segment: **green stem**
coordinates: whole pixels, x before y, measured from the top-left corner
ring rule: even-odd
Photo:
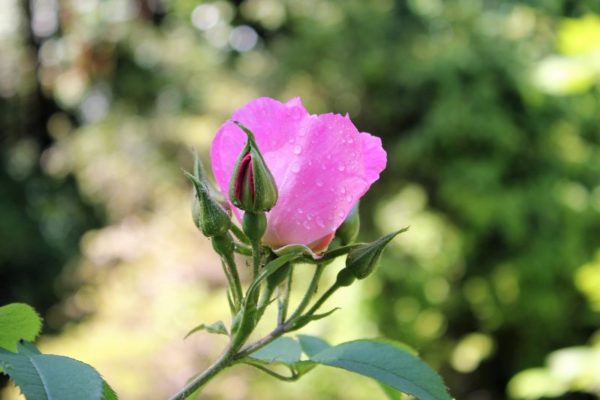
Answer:
[[[309,303],[315,293],[316,293],[319,281],[325,266],[324,264],[317,264],[315,271],[308,288],[301,301],[294,312],[290,317],[288,321],[292,321],[296,319],[302,313]]]
[[[220,372],[233,364],[233,360],[236,350],[230,346],[214,363],[199,375],[192,380],[181,390],[170,398],[170,400],[185,400],[203,386]]]
[[[232,292],[234,300],[236,311],[239,310],[243,297],[243,293],[241,283],[233,255],[230,254],[223,257],[223,260],[225,264],[225,269],[228,270],[230,278],[230,285]]]
[[[336,284],[333,284],[315,303],[305,314],[306,315],[313,315],[332,294],[340,288],[340,286]]]
[[[278,325],[282,325],[286,319],[289,305],[289,301],[293,280],[294,266],[292,263],[288,276],[283,295],[280,294],[280,297],[278,311]]]
[[[244,232],[237,225],[233,224],[232,224],[230,229],[235,236],[242,242],[246,244],[249,244],[250,242],[248,238]]]
[[[296,381],[300,378],[299,374],[292,372],[292,376],[285,376],[267,368],[262,365],[257,363],[250,360],[242,360],[241,362],[256,368],[280,380],[288,382]]]

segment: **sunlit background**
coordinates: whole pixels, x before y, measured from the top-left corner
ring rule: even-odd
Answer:
[[[364,337],[384,336],[409,343],[444,377],[456,399],[597,399],[600,395],[600,2],[596,0],[487,1],[483,0],[249,0],[239,1],[141,0],[1,0],[0,19],[0,304],[17,301],[33,304],[46,318],[40,346],[46,352],[72,356],[96,366],[124,400],[164,399],[217,356],[226,339],[200,332],[183,341],[188,330],[201,322],[214,322],[228,315],[220,264],[190,219],[190,189],[180,170],[191,167],[191,147],[205,157],[216,129],[237,108],[253,98],[267,95],[283,100],[300,95],[310,112],[348,112],[360,130],[381,136],[388,152],[389,166],[362,203],[363,241],[410,224],[411,230],[392,243],[376,276],[337,294],[329,304],[341,307],[332,317],[304,330],[323,335],[332,343]],[[234,367],[208,385],[202,399],[349,399],[387,399],[378,386],[369,380],[325,367],[292,384],[278,382],[246,367]],[[7,385],[0,398],[15,399],[19,390]]]

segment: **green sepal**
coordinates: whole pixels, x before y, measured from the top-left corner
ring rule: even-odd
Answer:
[[[248,138],[246,143],[237,161],[230,181],[229,196],[233,204],[242,210],[249,212],[262,212],[267,211],[274,207],[278,198],[278,192],[276,183],[256,143],[253,133],[241,123],[237,121],[233,121],[237,126],[245,132]],[[250,165],[243,169],[242,160],[250,153]],[[240,194],[236,193],[236,187],[240,188]]]
[[[185,335],[184,339],[187,339],[191,335],[197,332],[204,330],[209,333],[216,334],[229,335],[229,334],[223,322],[222,321],[218,321],[210,325],[202,324],[197,326],[191,330]]]
[[[186,176],[190,179],[194,186],[195,190],[195,194],[192,206],[192,213],[194,222],[204,235],[208,237],[220,236],[228,232],[232,224],[230,217],[226,210],[211,196],[205,183],[192,174],[185,172]]]
[[[339,240],[340,245],[343,246],[354,243],[355,242],[359,232],[360,226],[359,203],[357,202],[353,207],[341,226],[337,229],[335,234],[335,238]]]
[[[346,261],[346,266],[345,270],[349,271],[358,279],[363,279],[370,275],[377,266],[379,262],[382,252],[386,245],[396,236],[400,233],[404,232],[409,228],[405,228],[389,234],[388,234],[373,242],[362,245],[354,249],[349,252]]]

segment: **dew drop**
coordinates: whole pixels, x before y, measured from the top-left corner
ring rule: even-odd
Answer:
[[[299,155],[302,151],[302,150],[301,146],[297,145],[295,145],[293,149],[293,153],[296,155]]]
[[[307,220],[310,221],[313,219],[313,215],[310,213],[308,213],[307,216]]]
[[[349,137],[346,142],[349,144],[352,144],[354,142],[353,138]]]
[[[341,172],[345,170],[345,166],[343,164],[339,164],[337,168],[339,172],[340,171]]]
[[[297,210],[298,214],[303,214],[304,210],[303,212],[302,208],[298,208]]]
[[[325,224],[322,218],[321,217],[317,217],[316,220],[317,225],[320,227],[325,227]]]
[[[346,188],[344,187],[343,186],[340,190],[341,193],[344,194],[346,193]]]
[[[288,140],[289,143],[292,144],[295,142],[295,138],[294,137],[290,137]]]
[[[308,230],[312,229],[311,228],[310,223],[308,221],[304,221],[303,225],[305,229],[306,228]]]
[[[344,218],[344,213],[343,211],[339,211],[338,213],[338,217],[340,218]]]
[[[352,200],[352,196],[348,194],[347,196],[346,194],[346,200],[347,202],[351,202]]]
[[[319,187],[323,187],[324,184],[322,180],[318,179],[316,181],[316,185]]]
[[[300,166],[296,163],[294,164],[293,164],[291,168],[292,172],[297,173],[300,171]]]

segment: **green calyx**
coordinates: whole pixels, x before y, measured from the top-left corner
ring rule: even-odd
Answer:
[[[195,176],[186,172],[186,176],[192,181],[195,189],[195,194],[192,206],[192,214],[194,222],[206,237],[210,237],[221,236],[228,232],[231,226],[231,222],[230,217],[226,211],[209,193],[207,185]]]
[[[359,204],[360,203],[356,203],[352,209],[347,217],[342,224],[337,230],[335,234],[335,238],[339,240],[340,245],[343,246],[351,244],[355,242],[359,232],[360,227]]]
[[[381,256],[383,250],[392,239],[400,233],[405,231],[409,228],[405,228],[384,236],[373,242],[362,245],[354,249],[349,252],[346,261],[346,267],[344,270],[350,271],[356,279],[363,279],[370,275],[375,269],[379,263]]]
[[[260,212],[267,211],[274,207],[278,198],[278,190],[274,179],[266,164],[262,155],[257,146],[253,133],[246,127],[238,121],[233,122],[247,134],[248,138],[247,142],[238,159],[230,181],[229,196],[233,204],[242,210],[249,212]]]

